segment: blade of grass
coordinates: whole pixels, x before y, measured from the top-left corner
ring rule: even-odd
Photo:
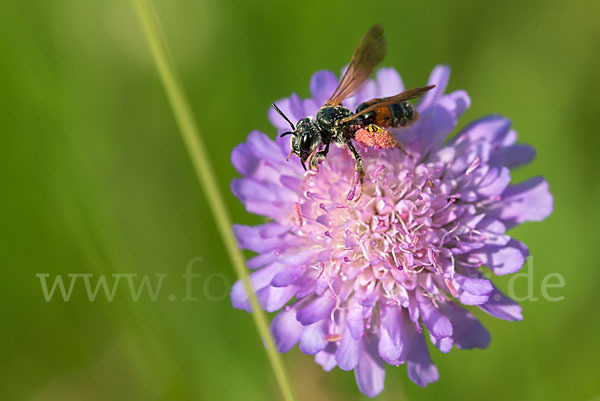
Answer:
[[[249,295],[253,318],[259,333],[265,341],[267,355],[284,399],[288,401],[294,401],[295,399],[291,384],[280,354],[276,350],[274,341],[269,330],[267,320],[251,287],[243,256],[236,243],[231,231],[232,225],[231,220],[225,207],[223,198],[218,188],[215,176],[210,165],[208,156],[198,130],[193,116],[176,74],[175,65],[172,61],[156,15],[149,0],[134,0],[136,9],[163,85],[185,145],[194,167],[197,176],[205,194],[219,230],[237,275],[243,282]]]

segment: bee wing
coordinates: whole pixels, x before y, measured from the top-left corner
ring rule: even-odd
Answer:
[[[339,104],[346,98],[352,94],[372,73],[376,65],[380,63],[386,55],[387,49],[386,41],[383,32],[383,27],[377,23],[369,29],[358,45],[346,70],[333,94],[327,102],[328,105],[335,106]]]
[[[343,122],[347,122],[361,115],[377,109],[382,107],[386,107],[391,105],[412,99],[418,98],[423,96],[427,92],[435,87],[435,85],[430,85],[428,86],[420,87],[408,90],[401,93],[397,95],[385,98],[375,99],[370,102],[376,101],[373,104],[358,113],[357,113],[342,120]]]

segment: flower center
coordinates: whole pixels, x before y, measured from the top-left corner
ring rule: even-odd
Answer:
[[[352,183],[353,161],[339,153],[320,165],[318,173],[310,172],[305,174],[303,202],[296,209],[298,225],[297,234],[306,238],[308,246],[320,249],[319,260],[315,267],[319,272],[319,278],[347,281],[357,279],[356,292],[371,293],[380,285],[384,294],[393,297],[400,283],[410,286],[421,272],[443,275],[448,267],[453,267],[452,255],[441,247],[452,239],[453,226],[450,222],[456,214],[456,197],[450,196],[454,183],[443,177],[443,166],[421,164],[395,150],[377,152],[370,150],[363,155],[367,172],[365,191],[360,201],[348,201],[346,195]]]

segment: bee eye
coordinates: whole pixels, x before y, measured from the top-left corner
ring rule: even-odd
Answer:
[[[300,139],[300,146],[302,150],[310,150],[311,139],[309,134],[303,134]]]

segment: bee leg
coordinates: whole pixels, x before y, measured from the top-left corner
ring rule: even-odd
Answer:
[[[359,196],[355,200],[355,202],[359,200],[363,194],[364,186],[364,181],[365,173],[363,165],[361,156],[350,141],[348,140],[347,145],[352,154],[356,162],[355,167],[355,171],[358,173],[360,185],[360,192]],[[352,199],[354,195],[354,188],[352,188],[348,196],[348,200]]]
[[[319,162],[321,160],[325,160],[329,150],[330,143],[329,142],[325,144],[325,149],[322,151],[317,152],[315,156],[316,156],[313,160],[313,164],[316,166]]]

